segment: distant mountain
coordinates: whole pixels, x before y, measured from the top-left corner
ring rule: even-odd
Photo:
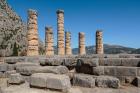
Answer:
[[[140,54],[140,48],[136,49],[131,52],[134,54]]]
[[[123,53],[127,54],[131,54],[132,53],[136,54],[140,54],[140,49],[138,49],[127,47],[122,46],[118,45],[114,45],[104,44],[104,53],[107,54],[125,54]],[[96,50],[95,46],[86,46],[86,54],[95,54],[95,48]],[[73,54],[78,54],[78,48],[75,48],[71,51],[73,51]]]

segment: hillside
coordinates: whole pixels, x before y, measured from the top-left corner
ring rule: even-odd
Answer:
[[[114,45],[104,44],[104,50],[105,54],[123,54],[121,53],[129,54],[133,53],[133,54],[137,53],[138,55],[140,52],[140,48],[138,53],[138,50],[134,48],[126,47],[118,45]],[[86,53],[89,54],[95,54],[95,46],[86,46]],[[73,51],[73,54],[78,54],[78,48],[74,48],[72,51]]]
[[[16,51],[19,51],[19,53],[23,53],[25,51],[26,45],[26,26],[22,21],[20,17],[20,16],[17,15],[7,3],[6,0],[0,0],[0,49],[1,55],[11,56],[18,55],[18,52]]]

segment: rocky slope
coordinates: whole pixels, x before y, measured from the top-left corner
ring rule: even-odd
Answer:
[[[26,49],[26,26],[22,21],[20,17],[20,16],[17,15],[7,3],[6,0],[0,0],[0,49],[1,55],[12,56],[12,55],[14,56],[18,55],[18,52],[16,51],[19,51],[19,53],[23,53]]]

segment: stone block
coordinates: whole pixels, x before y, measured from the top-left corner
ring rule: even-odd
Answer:
[[[91,74],[95,75],[99,75],[97,76],[104,75],[104,66],[99,66],[97,67],[93,67],[93,73]]]
[[[99,66],[99,59],[97,58],[90,58],[92,59],[84,58],[80,58],[82,59],[78,59],[77,62],[77,66],[86,65],[88,65],[92,67],[96,67]]]
[[[5,59],[5,62],[9,64],[15,64],[19,61],[18,60],[17,58],[9,58]]]
[[[136,80],[137,86],[138,87],[140,88],[140,77],[136,77],[137,81]]]
[[[18,68],[26,66],[39,66],[39,64],[37,63],[26,62],[23,62],[15,64],[15,67]]]
[[[30,86],[34,87],[45,88],[54,89],[59,90],[63,90],[63,91],[68,89],[71,88],[70,80],[68,76],[64,75],[59,75],[48,73],[36,73],[32,75],[31,78]]]
[[[121,66],[121,59],[119,58],[102,58],[104,59],[100,59],[100,65],[103,66]]]
[[[30,81],[31,82],[29,82],[31,87],[44,88],[48,87],[47,86],[47,78],[46,77],[48,76],[44,73],[36,73],[32,75]]]
[[[127,67],[121,66],[117,66],[116,69],[116,76],[137,76],[137,67]]]
[[[8,71],[15,70],[15,64],[9,64],[8,63],[7,68]]]
[[[80,90],[82,89],[76,88],[70,88],[68,91],[68,93],[84,93]]]
[[[124,58],[120,59],[122,60],[122,66],[130,66],[133,67],[131,66],[136,67],[140,67],[140,59],[138,58]]]
[[[137,67],[137,76],[140,76],[140,67]]]
[[[33,74],[34,73],[38,73],[39,69],[38,71],[39,66],[25,66],[21,67],[17,67],[16,70],[16,71],[22,75],[29,76]]]
[[[0,72],[0,78],[6,78],[5,72]]]
[[[11,74],[16,74],[16,70],[12,70],[10,71],[6,71],[5,74],[6,77],[9,78]]]
[[[22,76],[18,73],[16,74],[11,74],[8,80],[8,83],[11,84],[17,84],[17,85],[21,84],[25,82]]]
[[[0,72],[4,72],[7,71],[8,64],[4,63],[1,63],[0,66]]]
[[[120,83],[119,79],[118,79],[114,77],[104,76],[100,76],[96,78],[95,82],[97,87],[101,87],[105,88],[109,87],[110,88],[119,88],[120,84]]]
[[[64,66],[42,66],[44,67],[40,66],[23,66],[25,67],[21,67],[17,68],[17,72],[23,75],[28,76],[32,75],[34,73],[50,73],[61,74],[65,74],[69,72],[68,68]]]
[[[64,59],[63,65],[66,66],[76,66],[77,62],[77,59],[75,58],[68,58]]]
[[[119,55],[117,54],[106,54],[105,53],[104,58],[119,58]]]
[[[92,76],[83,74],[75,74],[73,78],[73,85],[75,86],[86,87],[91,88],[95,87],[95,80]]]
[[[45,66],[57,66],[62,65],[62,64],[64,61],[64,59],[60,58],[49,58],[45,59],[45,61],[40,61],[40,65]]]
[[[107,75],[112,76],[116,76],[116,72],[117,66],[104,66],[104,74]]]

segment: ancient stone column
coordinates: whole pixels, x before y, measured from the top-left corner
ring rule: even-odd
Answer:
[[[65,44],[64,38],[65,40],[64,36],[65,32],[64,34],[64,11],[62,10],[57,10],[57,45],[58,51],[58,55],[65,55],[65,45],[64,42]]]
[[[72,54],[71,43],[71,33],[69,32],[65,32],[65,54],[67,55],[71,55]]]
[[[38,37],[38,33],[37,18],[37,11],[30,9],[28,11],[28,20],[27,29],[28,33],[27,31],[28,44],[27,51],[27,56],[35,56],[39,55],[39,51],[38,46],[39,46]]]
[[[83,55],[86,54],[85,47],[85,34],[82,32],[80,32],[79,35],[79,55]]]
[[[103,54],[104,52],[103,45],[102,32],[103,31],[97,30],[96,33],[96,54]]]
[[[45,35],[46,35],[45,38],[45,43],[46,55],[51,56],[49,55],[54,55],[54,51],[53,42],[54,44],[53,39],[53,32],[52,27],[46,27],[45,30],[46,30]]]

